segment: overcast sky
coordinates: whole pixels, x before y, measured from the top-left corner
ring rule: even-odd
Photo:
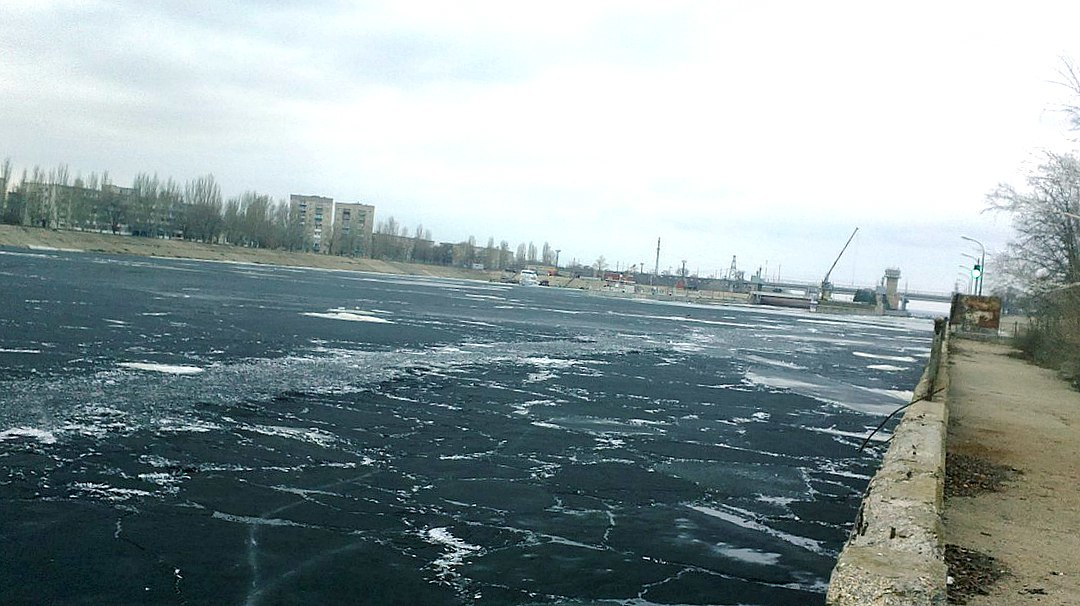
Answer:
[[[213,172],[227,197],[250,189],[280,197],[299,192],[374,204],[379,219],[392,215],[411,228],[421,222],[438,239],[545,243],[562,250],[561,262],[654,265],[656,238],[662,238],[660,268],[686,267],[703,275],[726,271],[734,254],[747,273],[767,266],[769,276],[820,281],[855,226],[861,231],[832,276],[836,283],[873,285],[887,266],[899,267],[911,289],[949,291],[973,246],[958,237],[965,234],[999,250],[1010,235],[1008,217],[984,214],[985,196],[1001,180],[1018,183],[1041,149],[1073,147],[1060,106],[1071,100],[1058,82],[1062,56],[1080,61],[1080,2],[770,2],[756,1],[334,2],[279,1],[129,2],[7,0],[0,4],[0,158],[10,157],[17,167],[68,165],[73,174],[106,171],[122,185],[142,171],[183,180]]]

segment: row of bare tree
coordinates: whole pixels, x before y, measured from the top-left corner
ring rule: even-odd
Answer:
[[[457,265],[465,267],[482,266],[486,269],[495,270],[518,268],[528,265],[539,265],[554,266],[558,260],[558,252],[545,241],[540,249],[532,242],[518,244],[516,252],[512,252],[508,241],[502,240],[497,245],[494,236],[488,238],[486,246],[479,246],[474,235],[459,243],[434,243],[430,230],[425,229],[422,224],[411,230],[391,216],[376,223],[373,236],[371,256],[379,259],[445,265]]]
[[[1047,151],[1041,164],[1029,172],[1024,187],[1002,184],[988,196],[989,209],[1011,215],[1015,235],[1006,250],[995,257],[996,282],[995,293],[1000,294],[1020,293],[1020,307],[1031,319],[1030,328],[1018,344],[1039,363],[1063,369],[1080,388],[1080,159],[1075,154]],[[1080,100],[1080,76],[1070,62],[1064,62],[1063,83],[1071,89],[1075,99]],[[1066,108],[1074,131],[1080,131],[1080,101]]]
[[[107,173],[73,176],[66,164],[47,171],[35,166],[14,183],[10,159],[0,163],[0,222],[59,229],[122,233],[146,237],[179,238],[197,241],[291,250],[311,250],[298,210],[287,201],[250,190],[225,200],[213,175],[200,176],[183,183],[144,173],[136,175],[130,188],[115,186]],[[530,264],[555,265],[558,254],[546,241],[539,250],[533,242],[519,244],[513,252],[508,242],[489,237],[486,246],[479,246],[473,236],[460,243],[434,243],[431,231],[418,224],[412,231],[391,216],[377,223],[370,245],[341,246],[339,250],[323,250],[335,254],[360,254],[385,260],[471,267],[481,265],[488,269],[509,269]]]
[[[0,167],[0,177],[6,193],[0,218],[4,223],[89,231],[106,231],[151,237],[177,237],[206,242],[220,242],[256,247],[299,249],[303,246],[301,225],[285,200],[274,200],[269,196],[250,191],[225,200],[213,175],[200,176],[183,183],[143,173],[136,176],[131,187],[120,187],[111,182],[108,173],[71,176],[69,169],[63,165],[49,171],[36,167],[24,173],[18,183],[11,183],[11,161],[5,161]]]

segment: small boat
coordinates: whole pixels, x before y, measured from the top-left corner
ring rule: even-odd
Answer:
[[[806,309],[813,309],[816,305],[816,300],[808,296],[779,292],[773,292],[755,291],[750,293],[750,301],[753,303],[770,306]]]

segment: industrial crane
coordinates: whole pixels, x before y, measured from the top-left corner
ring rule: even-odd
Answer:
[[[821,283],[821,294],[819,300],[822,301],[826,301],[830,299],[833,285],[829,280],[832,272],[835,268],[837,264],[858,231],[859,227],[856,227],[824,277]]]

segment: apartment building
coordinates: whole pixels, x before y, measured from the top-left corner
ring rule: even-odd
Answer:
[[[370,256],[375,210],[374,206],[360,203],[335,202],[332,198],[313,195],[303,195],[291,194],[290,199],[290,209],[299,219],[303,231],[304,250],[326,254],[361,255]]]
[[[332,231],[333,235],[330,245],[325,252],[332,254],[370,256],[375,211],[374,206],[360,203],[352,203],[338,202],[334,204]]]
[[[108,218],[101,200],[101,191],[84,187],[41,182],[23,182],[19,189],[24,203],[21,212],[20,222],[28,223],[35,226],[62,229],[75,229],[96,230],[105,229],[102,225],[108,223]]]
[[[312,252],[326,252],[331,240],[331,226],[333,219],[333,210],[334,202],[332,198],[320,196],[290,194],[290,209],[294,216],[298,217],[303,230],[303,249]]]

